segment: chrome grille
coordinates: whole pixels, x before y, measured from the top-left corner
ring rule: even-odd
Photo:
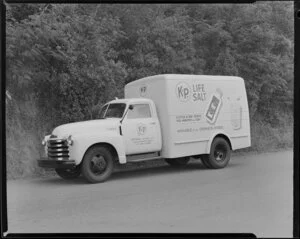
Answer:
[[[47,143],[47,150],[48,158],[58,160],[64,160],[69,159],[69,149],[68,145],[67,140],[63,139],[52,139],[50,138]]]

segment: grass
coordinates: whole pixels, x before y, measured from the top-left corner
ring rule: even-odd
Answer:
[[[285,124],[280,127],[276,128],[272,127],[270,124],[264,123],[260,121],[255,121],[251,126],[251,137],[252,145],[250,149],[248,150],[261,152],[268,151],[273,151],[279,149],[293,148],[293,127],[292,122],[288,122],[288,124],[285,123]]]

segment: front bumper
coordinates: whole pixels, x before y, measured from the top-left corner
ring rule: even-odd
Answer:
[[[39,168],[40,167],[47,168],[56,168],[71,169],[76,167],[75,160],[55,160],[46,158],[42,158],[38,160],[37,159]]]

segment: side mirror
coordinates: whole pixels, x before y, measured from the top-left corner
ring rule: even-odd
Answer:
[[[123,121],[125,117],[128,112],[128,110],[131,110],[135,107],[133,105],[129,105],[128,109],[127,109],[122,118],[120,121],[121,124],[122,122]]]

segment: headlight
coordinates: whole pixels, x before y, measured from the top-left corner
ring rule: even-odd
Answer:
[[[68,146],[69,144],[70,146],[73,145],[73,141],[70,134],[67,139]]]
[[[42,141],[42,145],[45,146],[46,144],[46,140],[44,138]]]

